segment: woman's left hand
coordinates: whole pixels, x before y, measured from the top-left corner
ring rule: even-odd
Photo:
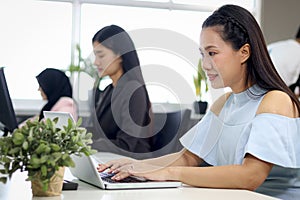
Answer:
[[[122,166],[115,171],[116,175],[112,177],[112,179],[117,180],[121,180],[129,176],[135,176],[144,178],[148,180],[153,180],[160,181],[171,180],[169,174],[169,168],[167,167],[158,166],[147,164],[140,162],[135,162],[130,164]]]

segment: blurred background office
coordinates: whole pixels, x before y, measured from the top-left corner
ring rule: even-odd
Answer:
[[[1,0],[0,5],[1,42],[0,51],[1,56],[0,66],[6,66],[6,75],[11,96],[18,116],[27,115],[33,115],[41,109],[45,102],[41,101],[38,93],[33,93],[38,87],[34,77],[45,67],[54,67],[68,71],[70,66],[83,65],[79,58],[92,58],[92,47],[90,39],[99,28],[111,24],[118,24],[127,30],[132,31],[152,28],[172,31],[197,44],[202,22],[215,8],[228,3],[241,5],[252,12],[260,24],[268,43],[293,37],[299,25],[300,14],[299,10],[300,1],[296,0],[197,0],[98,0]],[[196,72],[197,60],[190,61],[183,56],[169,50],[158,47],[140,46],[138,52],[142,66],[155,65],[161,65],[180,75],[182,79],[193,93],[193,76]],[[86,104],[88,97],[88,91],[94,86],[93,77],[81,72],[80,79],[82,84],[78,84],[79,78],[68,73],[73,84],[73,94],[79,106],[79,116],[86,115]],[[166,87],[148,82],[147,86],[151,102],[155,103],[176,104],[190,104],[195,99],[179,99],[173,91]],[[103,80],[100,87],[105,87],[109,80]],[[204,94],[204,99],[210,102],[212,97]],[[76,45],[80,46],[80,51],[76,50]],[[169,81],[177,81],[175,79]]]
[[[277,41],[268,45],[268,50],[272,60],[279,74],[283,80],[289,87],[291,90],[299,96],[299,92],[298,92],[300,85],[300,56],[299,58],[300,52],[300,25],[299,28],[294,38],[292,38],[284,40]]]

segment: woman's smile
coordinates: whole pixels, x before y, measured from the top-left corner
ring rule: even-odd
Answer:
[[[209,82],[210,80],[211,82],[215,80],[217,78],[218,74],[207,74],[207,77],[209,78]]]

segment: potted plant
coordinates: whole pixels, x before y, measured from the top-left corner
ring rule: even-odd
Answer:
[[[208,106],[208,102],[200,100],[202,99],[203,90],[205,92],[209,91],[208,90],[208,85],[207,78],[204,71],[203,70],[202,65],[202,61],[200,58],[198,63],[197,70],[197,76],[194,76],[194,83],[196,92],[196,96],[198,99],[198,100],[194,102],[194,107],[195,113],[200,114],[205,114]],[[203,86],[204,83],[204,88]]]
[[[85,72],[86,73],[91,77],[95,79],[99,79],[96,67],[93,64],[93,62],[91,56],[88,57],[84,59],[82,56],[82,53],[81,48],[79,44],[76,44],[75,48],[78,56],[76,57],[76,61],[73,61],[72,59],[71,63],[66,71],[70,72],[71,76],[72,75],[75,73]],[[78,64],[75,64],[76,63]]]
[[[75,49],[74,51],[77,56],[74,56],[74,59],[71,60],[71,63],[68,68],[68,69],[64,71],[70,73],[70,80],[74,89],[75,89],[74,94],[75,99],[79,100],[78,97],[78,93],[77,88],[79,88],[79,86],[81,78],[81,73],[83,72],[90,76],[94,81],[93,89],[95,88],[99,88],[100,83],[102,79],[98,75],[97,68],[94,66],[92,58],[93,59],[91,55],[84,59],[82,56],[82,52],[81,48],[79,44],[75,44]]]
[[[27,181],[31,181],[33,196],[53,196],[60,195],[61,193],[63,183],[64,167],[74,167],[75,165],[71,157],[72,154],[80,156],[83,154],[90,155],[96,152],[88,145],[92,143],[92,134],[87,132],[85,128],[79,127],[82,121],[81,117],[76,124],[70,118],[67,125],[60,129],[55,126],[59,118],[52,119],[54,120],[49,119],[38,121],[39,120],[32,121],[28,120],[25,125],[19,128],[15,129],[13,133],[5,137],[0,138],[0,164],[3,166],[0,171],[3,175],[0,179],[1,182],[6,183],[8,178],[10,179],[17,170],[28,172],[28,176]]]

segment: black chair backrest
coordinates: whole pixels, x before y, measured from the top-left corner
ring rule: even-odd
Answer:
[[[298,87],[300,87],[300,73],[298,79],[298,80],[293,84],[288,87],[294,92],[296,91],[294,90]]]
[[[180,150],[181,148],[181,144],[180,146],[179,138],[190,128],[188,127],[191,113],[191,110],[187,109],[184,110],[180,110],[172,112],[164,113],[154,113],[154,133],[156,133],[153,137],[153,139],[152,152],[156,151],[160,151],[159,155],[160,154],[164,154],[176,152]]]

